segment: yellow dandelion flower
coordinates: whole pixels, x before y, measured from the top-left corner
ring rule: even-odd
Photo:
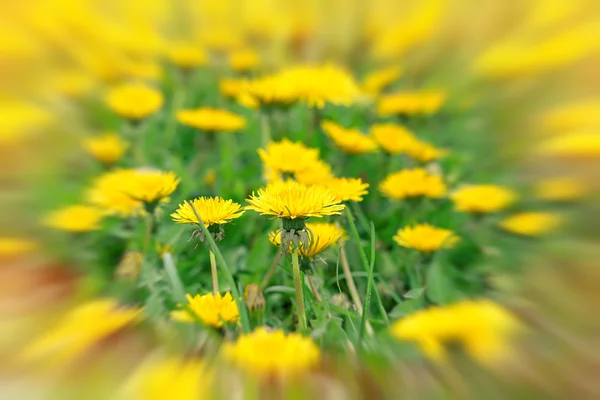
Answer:
[[[368,193],[369,184],[364,182],[359,178],[333,178],[321,184],[323,187],[328,189],[333,196],[338,200],[343,202],[346,201],[350,201],[359,202],[363,200],[363,196]]]
[[[219,81],[219,89],[222,95],[226,97],[235,99],[246,92],[249,84],[249,80],[245,79],[240,79],[224,78]]]
[[[535,186],[534,191],[537,198],[547,201],[562,202],[576,201],[582,199],[587,193],[587,187],[579,180],[572,178],[564,177],[566,178],[555,178],[542,181]]]
[[[511,215],[499,222],[499,225],[503,230],[520,235],[533,237],[543,235],[557,228],[560,224],[562,220],[559,216],[551,213],[543,212],[522,212]]]
[[[486,364],[500,361],[511,353],[511,340],[519,328],[518,320],[506,309],[490,300],[468,300],[445,306],[432,307],[427,309],[418,311],[399,320],[392,325],[391,330],[392,335],[399,340],[415,342],[427,356],[437,361],[445,360],[452,346],[460,345],[466,353],[481,363]]]
[[[377,142],[370,137],[362,134],[358,129],[348,129],[341,127],[341,126],[330,121],[325,121],[320,125],[324,131],[339,148],[343,151],[350,154],[361,154],[375,152],[378,148]]]
[[[576,133],[561,135],[550,139],[542,143],[538,151],[542,154],[561,158],[576,159],[596,159],[600,157],[600,132],[594,131],[589,132],[585,131]]]
[[[207,107],[195,109],[183,110],[177,112],[177,120],[184,125],[190,126],[204,132],[210,133],[219,132],[238,131],[243,130],[246,126],[246,121],[243,117],[225,110]]]
[[[115,299],[105,298],[90,301],[82,304],[69,311],[58,321],[57,325],[44,332],[31,343],[24,347],[24,351],[20,355],[20,359],[25,362],[35,362],[43,360],[58,364],[62,364],[73,360],[81,356],[99,342],[129,325],[139,321],[141,310],[136,308],[128,308],[120,307]]]
[[[258,103],[259,107],[264,108],[274,107],[279,108],[286,108],[299,101],[299,96],[292,80],[281,78],[282,77],[275,75],[271,75],[251,80],[246,86],[245,91],[248,96]]]
[[[292,142],[286,138],[279,142],[269,142],[266,149],[258,149],[258,153],[262,161],[267,168],[283,173],[293,173],[310,168],[312,164],[319,160],[319,150],[306,147],[302,142]]]
[[[331,165],[321,160],[317,160],[305,169],[294,172],[294,178],[296,181],[305,185],[312,185],[321,184],[334,178]]]
[[[170,316],[175,320],[185,322],[194,322],[195,319],[190,313],[192,313],[205,324],[217,328],[223,327],[223,323],[234,323],[238,321],[239,317],[238,309],[235,301],[228,291],[223,297],[220,293],[214,294],[210,293],[202,296],[198,295],[193,297],[189,294],[186,295],[188,302],[189,311],[185,309],[172,311]]]
[[[129,144],[121,138],[118,134],[110,132],[98,136],[84,139],[83,146],[86,151],[95,158],[104,164],[109,165],[118,162],[123,156]]]
[[[300,375],[317,366],[320,361],[320,350],[311,339],[296,333],[287,334],[281,330],[268,330],[262,326],[249,334],[242,335],[233,343],[225,343],[221,349],[222,355],[232,364],[251,375],[264,378],[275,376],[280,377],[291,377]]]
[[[241,49],[231,53],[229,57],[229,64],[234,71],[241,72],[247,72],[255,70],[259,67],[260,58],[257,52],[251,49]]]
[[[457,190],[450,196],[455,204],[456,211],[463,211],[477,213],[491,213],[503,210],[515,202],[517,198],[516,193],[506,187],[495,185],[470,185]]]
[[[207,228],[213,225],[220,225],[228,223],[232,220],[240,217],[244,212],[239,204],[230,200],[225,200],[220,197],[200,197],[193,200],[192,203],[199,216],[201,217],[204,224]],[[199,221],[190,205],[187,202],[180,205],[177,211],[170,215],[176,223],[183,224],[199,224]]]
[[[398,230],[394,239],[400,246],[415,249],[425,253],[431,253],[443,248],[453,248],[459,239],[452,230],[438,228],[428,224],[418,224],[411,227],[408,226]]]
[[[386,89],[398,80],[402,72],[402,68],[397,66],[392,66],[375,70],[369,73],[365,78],[362,85],[363,91],[370,95],[377,95]]]
[[[131,177],[136,174],[136,169],[117,169],[106,173],[97,178],[93,183],[91,188],[87,191],[86,196],[87,201],[101,209],[105,213],[111,215],[118,215],[122,217],[129,217],[139,214],[144,208],[144,203],[133,198],[127,194],[129,182],[135,178]]]
[[[313,239],[310,244],[309,248],[305,248],[302,243],[300,244],[299,253],[302,257],[311,258],[324,251],[332,245],[336,244],[339,239],[345,236],[345,231],[335,224],[324,222],[315,222],[313,223],[307,223],[305,227],[312,231]],[[269,233],[269,239],[271,243],[278,247],[281,247],[281,231]],[[290,245],[289,252],[291,255],[292,249]]]
[[[180,181],[173,172],[166,172],[158,170],[148,169],[137,169],[134,173],[129,175],[129,180],[123,189],[124,193],[133,199],[144,203],[149,206],[154,205],[166,198],[175,191]]]
[[[211,398],[209,394],[214,376],[212,372],[203,361],[197,359],[159,356],[151,358],[135,369],[118,393],[117,399],[133,399],[156,400],[171,398],[179,400],[189,400]]]
[[[406,153],[413,147],[414,143],[417,139],[412,132],[400,125],[387,123],[383,124],[376,124],[371,127],[370,133],[385,152],[392,154],[397,154]]]
[[[431,91],[427,92],[404,92],[392,94],[382,97],[377,104],[377,113],[382,116],[397,115],[412,115],[425,114],[427,115],[436,113],[443,105],[446,99],[446,93],[439,91]]]
[[[600,126],[600,98],[588,98],[579,100],[552,108],[538,116],[538,124],[545,130],[553,132],[565,132],[580,131],[588,129],[592,129]]]
[[[14,101],[0,100],[0,114],[3,116],[0,119],[0,145],[8,145],[21,142],[21,141],[29,138],[34,134],[52,125],[53,119],[52,113],[42,107],[23,101]]]
[[[110,109],[123,118],[133,121],[140,121],[156,113],[163,106],[163,96],[158,90],[140,83],[127,83],[115,87],[110,90],[106,97],[106,101]]]
[[[208,59],[205,53],[196,45],[183,43],[179,43],[171,46],[167,51],[166,55],[168,60],[174,65],[184,70],[190,70],[204,66],[208,63]]]
[[[147,81],[158,81],[161,77],[163,72],[161,67],[155,60],[127,60],[120,65],[121,73],[123,79],[127,79]]]
[[[69,70],[67,71],[61,71],[56,73],[51,79],[50,85],[52,89],[69,98],[79,99],[89,93],[94,88],[95,82],[91,75],[79,70]]]
[[[441,176],[436,174],[431,174],[423,168],[416,168],[412,169],[407,169],[388,175],[380,185],[380,191],[387,197],[396,200],[401,200],[406,198],[417,197],[441,198],[446,196],[447,188]]]
[[[96,230],[100,228],[100,222],[102,219],[102,213],[97,209],[99,208],[83,205],[74,205],[50,213],[45,219],[45,224],[50,227],[61,230],[72,232],[86,232]]]
[[[4,259],[16,257],[32,253],[38,248],[38,244],[34,241],[22,238],[14,237],[0,237],[0,259]]]
[[[276,181],[266,186],[266,188],[258,190],[257,194],[254,193],[246,200],[250,205],[245,208],[248,210],[253,210],[264,215],[271,215],[278,218],[291,219],[315,217],[340,214],[345,206],[331,194],[328,189],[316,186],[307,186],[291,180],[286,181]]]
[[[432,161],[437,160],[444,157],[448,154],[447,150],[438,148],[426,142],[418,140],[415,140],[409,148],[407,152],[409,156],[418,161],[422,163],[426,163]]]

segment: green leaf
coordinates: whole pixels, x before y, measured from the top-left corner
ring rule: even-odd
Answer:
[[[457,292],[448,276],[440,262],[436,260],[430,265],[427,277],[426,293],[429,300],[437,304],[446,304],[455,300],[459,297]]]
[[[423,299],[411,299],[397,305],[393,308],[389,315],[390,318],[394,319],[398,319],[410,314],[419,309],[423,307]]]

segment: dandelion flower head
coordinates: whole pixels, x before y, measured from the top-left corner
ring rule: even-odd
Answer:
[[[191,201],[194,208],[207,228],[213,225],[222,225],[228,223],[232,220],[240,217],[244,212],[239,204],[231,200],[225,200],[220,197],[200,197]],[[190,204],[186,202],[179,205],[178,210],[170,215],[176,223],[183,224],[199,224],[199,221]]]
[[[370,132],[371,135],[381,147],[382,149],[391,154],[397,154],[406,153],[413,147],[414,143],[417,139],[412,132],[411,132],[403,126],[389,123],[384,123],[382,124],[376,124],[371,127]]]
[[[560,158],[571,159],[594,160],[600,158],[600,131],[584,131],[561,135],[551,138],[541,143],[538,150],[540,154]]]
[[[380,185],[380,191],[387,197],[396,200],[401,200],[406,198],[417,197],[442,198],[446,195],[447,188],[440,175],[429,173],[425,168],[416,168],[412,169],[405,169],[387,176]]]
[[[451,196],[457,211],[462,211],[476,213],[491,213],[500,211],[511,205],[517,198],[516,193],[510,189],[502,186],[494,185],[470,185],[456,190]]]
[[[45,219],[45,224],[50,227],[57,229],[76,233],[93,231],[100,228],[100,223],[103,217],[99,209],[95,207],[84,205],[73,205],[50,213]]]
[[[257,52],[251,49],[245,48],[233,51],[229,56],[229,64],[234,71],[241,72],[247,72],[255,70],[259,67],[260,58]]]
[[[574,178],[563,177],[559,178],[555,178],[541,181],[535,186],[534,191],[537,198],[547,201],[562,202],[574,201],[579,200],[587,194],[587,189],[583,182]]]
[[[163,95],[157,90],[144,84],[138,83],[125,83],[110,89],[106,97],[106,101],[110,109],[123,118],[133,121],[139,121],[145,119],[154,114],[163,106]]]
[[[299,253],[302,257],[311,258],[324,251],[332,245],[336,244],[340,238],[344,237],[345,231],[335,224],[326,222],[312,222],[305,225],[312,232],[313,238],[309,248],[305,248],[301,243],[299,249]],[[281,232],[271,232],[269,235],[270,242],[276,246],[281,246]],[[289,251],[291,254],[291,245]]]
[[[425,253],[430,253],[443,248],[452,248],[458,242],[458,238],[452,230],[438,228],[428,224],[419,224],[412,226],[408,226],[399,230],[393,240],[401,246],[407,248],[412,248]]]
[[[370,137],[362,134],[358,129],[346,129],[337,124],[330,121],[324,121],[321,125],[325,132],[337,146],[343,151],[350,154],[363,154],[377,151],[378,147],[377,142]]]
[[[499,224],[501,228],[508,232],[520,235],[534,237],[543,235],[557,228],[561,222],[561,218],[556,214],[545,212],[521,212],[509,216],[502,220]]]
[[[121,138],[118,134],[110,132],[97,136],[84,139],[83,146],[86,151],[95,158],[104,164],[109,165],[118,162],[123,156],[129,144]]]
[[[402,73],[402,68],[397,66],[389,66],[391,67],[380,68],[369,73],[364,79],[362,85],[363,91],[370,95],[377,95],[397,81]]]
[[[240,131],[246,127],[246,121],[243,117],[225,110],[207,107],[177,111],[177,120],[184,125],[190,126],[204,132],[210,133],[215,132]]]
[[[95,179],[91,187],[86,194],[87,201],[101,209],[105,214],[112,215],[117,215],[123,217],[129,217],[139,214],[144,208],[143,202],[135,199],[127,194],[129,183],[134,179],[133,177],[136,173],[136,169],[117,169],[108,172]]]
[[[184,70],[191,70],[206,65],[208,61],[207,56],[201,48],[193,44],[179,43],[170,46],[166,53],[167,59],[174,65]]]
[[[168,172],[151,169],[138,169],[129,175],[129,181],[124,189],[125,194],[135,200],[141,201],[147,205],[153,205],[165,199],[175,191],[180,181],[173,172]]]
[[[307,185],[312,185],[321,184],[334,178],[331,165],[322,160],[317,160],[305,169],[294,172],[294,179],[300,183]]]
[[[361,202],[363,198],[368,192],[369,184],[364,182],[359,178],[333,178],[321,184],[323,187],[328,189],[336,199],[343,202],[348,201]]]
[[[277,172],[284,173],[293,173],[311,168],[312,164],[319,160],[319,150],[306,147],[302,142],[292,142],[286,138],[279,142],[269,142],[266,149],[258,149],[258,153],[265,166]]]
[[[189,294],[186,295],[188,302],[189,311],[186,309],[176,310],[171,312],[171,318],[184,322],[194,322],[195,319],[190,313],[192,313],[205,324],[217,328],[222,327],[223,323],[235,323],[239,318],[239,312],[235,301],[228,291],[223,297],[220,293],[214,294],[210,293],[202,296],[198,295],[192,296]]]
[[[388,95],[381,97],[377,105],[377,113],[382,116],[397,115],[427,115],[436,113],[442,106],[446,99],[446,93],[439,91],[426,91],[422,92],[401,92]]]

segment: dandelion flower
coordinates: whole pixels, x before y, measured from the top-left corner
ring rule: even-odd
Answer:
[[[163,96],[159,91],[141,83],[126,83],[111,89],[107,94],[106,101],[110,109],[125,119],[132,121],[141,121],[156,113],[163,106]]]
[[[307,258],[311,258],[320,253],[321,253],[331,246],[338,242],[345,234],[344,230],[335,224],[324,222],[317,222],[313,223],[307,223],[306,226],[312,233],[313,237],[310,247],[306,248],[301,244],[299,250],[300,255]],[[281,247],[281,231],[276,232],[271,232],[269,235],[269,239],[271,243],[278,247]],[[291,253],[291,247],[288,252]]]
[[[578,100],[552,108],[538,117],[539,124],[547,131],[556,132],[579,131],[587,129],[591,129],[600,126],[600,98],[587,98]]]
[[[516,200],[517,196],[512,190],[502,186],[494,185],[470,185],[456,190],[451,196],[457,211],[462,211],[476,213],[491,213],[503,210],[512,204]]]
[[[138,366],[119,391],[119,398],[153,400],[171,398],[181,400],[189,400],[211,398],[209,394],[213,379],[213,373],[202,360],[188,357],[184,358],[159,356],[151,359]]]
[[[127,182],[127,186],[123,188],[124,193],[133,199],[142,202],[147,206],[151,207],[156,205],[160,201],[164,200],[175,191],[180,181],[173,172],[166,172],[158,170],[147,169],[137,169],[134,173],[129,175],[129,182]]]
[[[344,128],[339,125],[329,121],[324,121],[321,125],[323,130],[340,149],[345,152],[351,154],[361,154],[375,152],[378,148],[377,142],[370,137],[362,134],[358,129],[348,129]]]
[[[398,230],[394,240],[402,247],[415,249],[424,253],[431,253],[443,248],[452,248],[457,243],[458,238],[452,230],[438,228],[427,224],[418,224],[412,227],[408,226]]]
[[[365,78],[362,85],[363,91],[370,95],[377,95],[379,94],[393,84],[400,76],[402,72],[402,68],[397,66],[392,66],[375,70],[369,73]]]
[[[446,358],[452,346],[460,345],[467,354],[483,364],[487,364],[499,361],[510,354],[510,343],[519,326],[515,317],[507,309],[489,300],[468,300],[445,306],[431,307],[427,309],[418,311],[403,318],[394,323],[391,328],[392,335],[399,340],[415,342],[427,356],[437,361],[441,361]]]
[[[380,191],[387,197],[396,200],[400,200],[408,198],[417,197],[442,198],[446,195],[446,186],[441,176],[436,174],[431,174],[423,168],[415,168],[413,169],[405,169],[387,176],[380,185]]]
[[[522,212],[511,215],[499,222],[499,226],[505,231],[520,235],[535,237],[543,235],[557,228],[561,222],[561,218],[557,215],[545,212]]]
[[[299,96],[293,82],[288,79],[283,79],[276,75],[272,75],[250,80],[245,88],[245,94],[258,104],[261,109],[271,109],[276,108],[285,109],[299,101]]]
[[[400,125],[387,123],[385,124],[376,124],[371,127],[370,133],[381,147],[385,151],[390,154],[398,154],[407,153],[417,139],[412,132]]]
[[[99,229],[102,218],[102,213],[97,209],[99,208],[83,205],[74,205],[53,212],[46,217],[45,224],[50,227],[61,230],[78,233],[83,232],[87,232]]]
[[[177,120],[184,125],[190,126],[204,132],[210,133],[219,132],[238,131],[243,130],[246,126],[246,119],[228,111],[209,107],[205,107],[203,108],[184,110],[177,112]]]
[[[446,98],[446,93],[439,91],[431,91],[427,92],[404,92],[392,94],[382,97],[379,101],[377,107],[377,111],[380,116],[399,115],[428,115],[436,113],[440,109],[444,103]]]
[[[257,69],[260,61],[259,56],[257,52],[251,49],[241,49],[231,53],[229,57],[229,64],[233,70],[242,73],[252,71]]]
[[[308,186],[289,180],[287,181],[277,181],[254,193],[246,200],[250,205],[245,208],[248,210],[253,210],[264,215],[271,215],[275,217],[286,219],[305,219],[311,217],[322,217],[328,215],[333,215],[340,214],[344,207],[340,200],[336,199],[326,188],[314,186]]]
[[[172,64],[184,70],[192,70],[206,65],[208,61],[206,54],[197,46],[192,44],[179,43],[170,47],[167,52],[167,58]]]
[[[364,182],[359,178],[333,178],[321,184],[323,187],[328,189],[333,196],[338,200],[343,202],[348,201],[360,202],[364,199],[362,197],[368,193],[369,184]]]
[[[59,365],[76,359],[101,341],[129,325],[139,321],[141,309],[120,307],[115,299],[105,298],[91,301],[79,305],[62,316],[57,325],[44,332],[31,343],[24,347],[24,351],[19,357],[26,362],[36,362],[40,360],[50,360]]]
[[[220,197],[199,197],[191,202],[204,224],[207,228],[213,225],[220,225],[228,223],[232,220],[240,217],[244,212],[239,204],[230,200],[225,200]],[[195,224],[199,225],[199,221],[190,205],[186,202],[179,205],[178,210],[170,215],[175,222],[181,224]]]
[[[117,133],[106,133],[99,136],[87,138],[83,141],[83,147],[87,152],[99,161],[106,165],[110,165],[119,161],[123,156],[128,146],[128,143],[122,139]]]
[[[274,376],[283,377],[297,376],[317,366],[320,361],[320,350],[311,339],[296,333],[287,334],[281,330],[268,330],[262,326],[249,334],[241,335],[236,342],[226,342],[221,349],[222,354],[230,363],[254,376],[265,378]]]
[[[223,297],[220,293],[214,294],[210,293],[202,296],[198,295],[193,297],[189,294],[186,295],[188,302],[189,311],[185,309],[172,311],[170,316],[175,320],[185,322],[194,322],[195,319],[190,313],[192,313],[205,324],[217,328],[222,327],[223,323],[235,323],[239,318],[239,312],[235,301],[228,291]]]
[[[582,181],[572,178],[552,178],[554,179],[545,180],[540,182],[535,186],[534,191],[537,198],[547,201],[560,202],[566,202],[579,200],[587,194],[587,190]]]
[[[560,158],[573,159],[596,159],[600,157],[600,132],[596,131],[586,131],[562,135],[552,138],[542,143],[538,150],[541,154]]]
[[[296,181],[305,185],[312,185],[321,184],[334,178],[331,166],[327,163],[321,160],[317,160],[305,169],[294,172],[294,178]]]
[[[143,202],[135,199],[128,195],[129,184],[136,173],[136,169],[117,169],[106,173],[96,178],[91,187],[86,193],[87,201],[101,209],[105,214],[112,215],[117,215],[123,217],[129,217],[139,214],[144,208]]]
[[[269,142],[266,149],[258,149],[258,153],[262,161],[266,167],[282,173],[293,173],[310,168],[312,164],[319,160],[319,150],[306,147],[300,142],[292,142],[287,139],[277,142]]]
[[[28,254],[36,250],[38,246],[36,242],[27,239],[15,237],[0,237],[0,259],[4,259],[16,257]]]

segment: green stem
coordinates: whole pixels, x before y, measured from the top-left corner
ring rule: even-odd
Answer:
[[[350,227],[353,238],[358,248],[360,257],[365,271],[368,274],[370,270],[369,263],[366,256],[365,252],[360,243],[360,237],[353,219],[353,215],[348,207],[346,207],[345,210],[347,220]],[[389,320],[384,306],[377,290],[376,289],[375,295],[380,313],[385,322],[389,325]],[[368,310],[364,310],[365,315]]]
[[[215,295],[219,293],[219,284],[218,279],[217,266],[215,256],[213,252],[209,251],[210,255],[211,271],[213,290],[213,294]]]
[[[277,267],[282,256],[282,252],[283,251],[279,250],[276,255],[267,273],[263,279],[260,286],[262,292],[266,288],[270,281]]]
[[[173,290],[173,294],[178,303],[186,303],[186,295],[184,287],[181,281],[173,260],[172,256],[168,251],[162,255],[163,264]]]
[[[364,336],[364,334],[367,324],[367,316],[369,311],[373,285],[373,275],[375,260],[375,256],[376,252],[375,247],[375,230],[374,225],[371,221],[371,258],[369,267],[367,289],[364,306],[363,308],[365,311],[362,316],[360,332],[359,333],[359,343],[361,343]]]
[[[231,287],[231,291],[239,311],[243,331],[246,333],[250,332],[250,325],[247,310],[244,301],[240,295],[231,271],[228,266],[217,245],[191,201],[185,200],[190,207],[198,220],[198,224],[203,232],[205,238],[208,242],[211,251],[215,254],[217,261],[221,264],[222,270],[226,277]]]
[[[298,244],[295,238],[294,240],[292,254],[293,275],[294,279],[297,306],[298,310],[298,327],[300,332],[304,332],[307,328],[307,324],[305,310],[304,306],[303,289],[299,263],[298,256]]]
[[[183,107],[185,100],[185,85],[181,84],[177,84],[174,89],[173,99],[167,126],[165,131],[166,145],[169,150],[173,143],[174,137],[177,130],[177,123],[176,114],[179,109]]]
[[[152,235],[153,225],[153,216],[151,213],[149,213],[145,215],[144,214],[145,230],[143,242],[142,253],[145,257],[146,256],[149,249]]]

